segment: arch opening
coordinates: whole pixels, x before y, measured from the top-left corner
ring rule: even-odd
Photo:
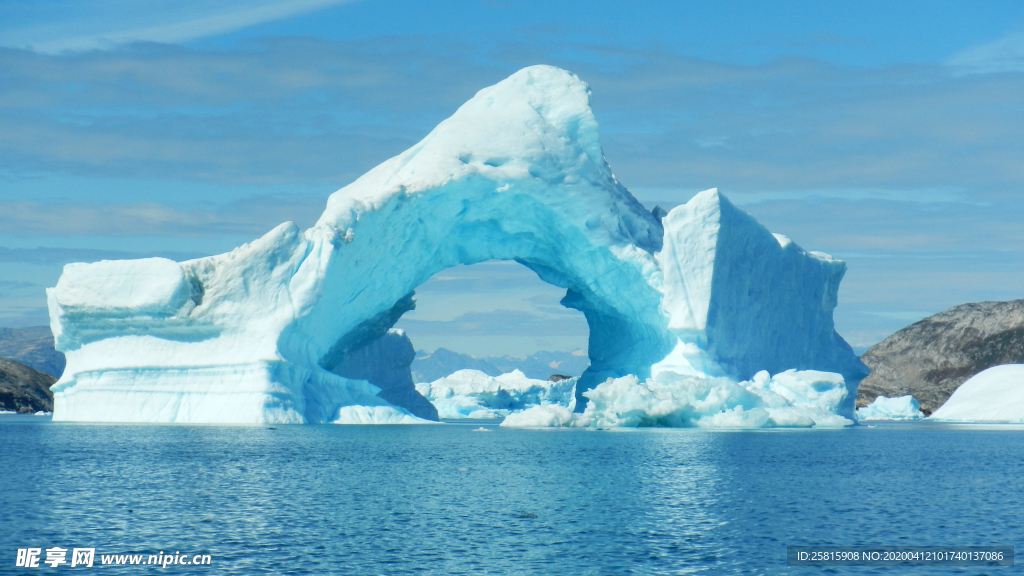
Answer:
[[[417,350],[426,354],[442,349],[476,358],[528,357],[539,352],[555,352],[586,359],[589,330],[585,317],[579,312],[561,304],[566,291],[542,281],[535,273],[513,261],[489,261],[469,266],[460,265],[441,271],[415,289],[415,308],[405,313],[393,327],[406,331]],[[574,376],[580,376],[586,366],[582,366]],[[548,366],[553,371],[559,366]]]
[[[399,194],[374,211],[362,215],[353,243],[374,248],[375,258],[356,250],[335,251],[334,258],[348,261],[334,264],[327,270],[323,295],[317,309],[294,325],[301,328],[304,320],[333,321],[341,334],[316,361],[330,371],[348,351],[385,334],[411,308],[414,291],[438,273],[460,266],[470,266],[489,261],[515,262],[532,271],[542,281],[565,291],[559,304],[582,313],[589,330],[587,353],[591,365],[578,380],[576,407],[581,410],[587,403],[581,394],[608,379],[633,374],[644,379],[650,375],[650,367],[670,353],[673,343],[665,327],[667,321],[660,309],[661,294],[646,281],[644,270],[626,255],[617,254],[590,231],[607,223],[568,220],[550,198],[557,189],[538,181],[480,198],[482,183],[460,180],[427,194]],[[655,219],[649,215],[648,226],[661,228]],[[345,295],[346,305],[339,308],[336,302]],[[312,328],[324,334],[322,325]],[[660,239],[660,229],[651,236]]]
[[[579,312],[561,305],[566,291],[547,284],[529,269],[512,261],[490,261],[468,266],[460,265],[441,271],[416,289],[415,308],[406,312],[398,321],[388,338],[406,338],[417,351],[407,369],[417,392],[436,407],[439,419],[499,419],[535,405],[556,405],[569,409],[575,404],[575,383],[589,365],[587,346],[589,331],[585,317]]]

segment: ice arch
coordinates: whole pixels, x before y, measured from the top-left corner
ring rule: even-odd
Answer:
[[[536,65],[480,92],[414,147],[382,164],[331,196],[317,225],[303,232],[290,222],[227,254],[180,263],[159,259],[69,265],[49,297],[52,329],[69,362],[55,389],[55,419],[205,422],[402,422],[413,417],[378,398],[374,387],[330,372],[348,353],[382,335],[411,305],[414,288],[445,268],[493,259],[518,261],[567,293],[562,304],[583,311],[590,327],[590,368],[581,380],[579,393],[610,377],[634,374],[642,379],[659,370],[748,378],[758,369],[816,368],[841,372],[856,386],[861,365],[833,329],[831,315],[844,264],[776,238],[714,191],[704,193],[662,219],[644,209],[615,178],[604,159],[586,84],[562,69]]]

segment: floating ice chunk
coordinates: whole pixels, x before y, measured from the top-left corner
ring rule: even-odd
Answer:
[[[768,408],[769,418],[769,422],[773,427],[792,428],[803,428],[815,426],[816,420],[808,415],[806,409],[801,409],[785,407],[779,408]],[[822,422],[822,426],[833,423],[830,417],[826,415],[819,415],[818,421]],[[839,425],[844,425],[840,421]]]
[[[843,377],[839,374],[809,370],[804,371],[788,370],[769,378],[766,371],[757,373],[748,388],[756,393],[760,391],[768,391],[781,397],[791,406],[813,406],[832,413],[838,412],[848,393]],[[760,394],[771,406],[772,402],[766,394]]]
[[[755,408],[745,411],[741,405],[736,407],[713,414],[700,417],[693,421],[696,426],[708,428],[762,428],[768,424],[770,417],[769,412],[763,408]]]
[[[4,410],[0,410],[0,415],[17,414],[17,412],[15,411]]]
[[[891,420],[907,420],[924,418],[925,416],[920,410],[920,404],[912,395],[890,398],[879,395],[870,405],[857,409],[856,414],[859,421]]]
[[[52,412],[48,411],[38,411],[33,414],[35,416],[52,416]]]
[[[847,389],[842,377],[832,373],[790,370],[770,378],[766,372],[758,373],[752,381],[736,382],[727,378],[712,378],[663,372],[643,382],[633,375],[610,380],[583,394],[589,400],[583,414],[574,414],[559,406],[536,407],[510,416],[501,425],[509,427],[577,426],[599,428],[634,427],[687,427],[694,426],[710,428],[817,427],[841,427],[854,423],[836,412],[842,409]]]
[[[503,427],[518,428],[529,428],[562,427],[571,425],[575,419],[572,411],[566,407],[559,405],[548,405],[534,406],[522,411],[511,414],[499,425]]]
[[[333,423],[340,424],[434,424],[435,422],[415,417],[404,409],[391,406],[344,406],[339,411],[338,417]]]
[[[992,367],[981,372],[963,383],[940,408],[931,415],[930,419],[947,421],[1024,423],[1024,364],[1009,364]]]
[[[416,383],[417,391],[433,403],[442,419],[495,419],[535,406],[556,404],[571,409],[575,401],[574,395],[575,379],[555,381],[528,379],[519,370],[493,377],[477,370],[465,369],[430,383]]]

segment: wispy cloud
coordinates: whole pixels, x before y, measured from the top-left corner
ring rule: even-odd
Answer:
[[[8,296],[14,293],[38,287],[35,283],[20,280],[10,281],[0,280],[0,297]]]
[[[16,50],[0,50],[0,65],[11,81],[0,84],[0,169],[257,183],[326,180],[344,183],[415,142],[480,88],[525,65],[546,62],[567,67],[591,83],[606,154],[626,186],[697,189],[717,186],[726,191],[752,194],[810,190],[956,190],[961,197],[1007,192],[1024,180],[1023,114],[1014,95],[1024,90],[1024,77],[1018,74],[953,76],[941,65],[859,69],[797,59],[745,66],[698,60],[656,50],[561,44],[556,37],[540,37],[533,44],[503,45],[484,52],[479,45],[436,38],[403,38],[343,42],[303,39],[266,40],[235,51],[208,51],[160,46],[52,57]]]
[[[590,329],[581,315],[561,319],[517,310],[498,310],[468,313],[453,320],[444,322],[424,321],[403,317],[396,326],[405,329],[417,349],[431,350],[442,347],[480,356],[499,354],[527,355],[540,350],[577,350],[586,348]]]
[[[69,51],[81,51],[113,48],[124,44],[137,42],[173,43],[184,42],[226,33],[252,26],[296,16],[356,0],[286,0],[274,2],[265,2],[255,5],[251,2],[217,3],[188,1],[172,4],[150,3],[151,10],[141,11],[131,10],[127,3],[106,2],[102,8],[109,16],[101,20],[107,27],[97,30],[95,15],[87,12],[79,15],[79,20],[71,19],[62,21],[60,26],[36,27],[18,30],[9,30],[0,37],[0,41],[9,46],[28,47],[39,52],[53,54]]]
[[[94,262],[102,260],[112,260],[133,259],[151,257],[162,257],[178,261],[183,261],[206,255],[201,253],[168,251],[144,252],[66,248],[12,248],[0,247],[0,262],[32,264],[37,265],[61,265],[74,262]],[[24,288],[38,286],[33,282],[15,281],[8,283]]]
[[[474,312],[464,314],[453,320],[440,322],[409,319],[401,319],[398,326],[407,330],[411,333],[422,335],[441,335],[456,332],[462,335],[496,335],[533,336],[541,334],[553,336],[566,336],[587,334],[589,329],[583,316],[566,318],[553,318],[547,315],[540,315],[518,310],[499,310],[484,312]]]
[[[45,203],[25,201],[0,201],[0,232],[18,236],[44,235],[85,236],[183,236],[194,237],[232,235],[258,237],[284,221],[295,221],[303,226],[311,225],[323,210],[327,198],[313,197],[259,197],[233,202],[210,209],[206,209],[193,205],[186,208],[162,203],[144,202],[125,204]]]
[[[1007,35],[994,41],[959,52],[949,59],[947,64],[958,72],[965,74],[982,74],[1016,72],[1024,72],[1024,33],[1016,33]]]

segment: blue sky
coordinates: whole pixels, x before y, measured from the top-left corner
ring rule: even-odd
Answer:
[[[713,2],[406,2],[313,0],[194,2],[104,0],[100,1],[0,1],[0,326],[46,323],[44,288],[55,283],[65,262],[158,255],[181,259],[226,251],[289,219],[307,227],[317,218],[331,192],[413,143],[480,89],[529,64],[548,63],[569,69],[591,84],[607,157],[620,180],[648,205],[675,206],[699,191],[715,186],[774,231],[849,262],[836,315],[838,330],[855,346],[871,345],[902,326],[961,302],[1024,298],[1024,6],[1018,2]],[[480,355],[584,347],[587,327],[578,314],[558,307],[558,293],[515,264],[492,263],[446,271],[419,289],[419,309],[401,320],[419,348],[447,347]]]

